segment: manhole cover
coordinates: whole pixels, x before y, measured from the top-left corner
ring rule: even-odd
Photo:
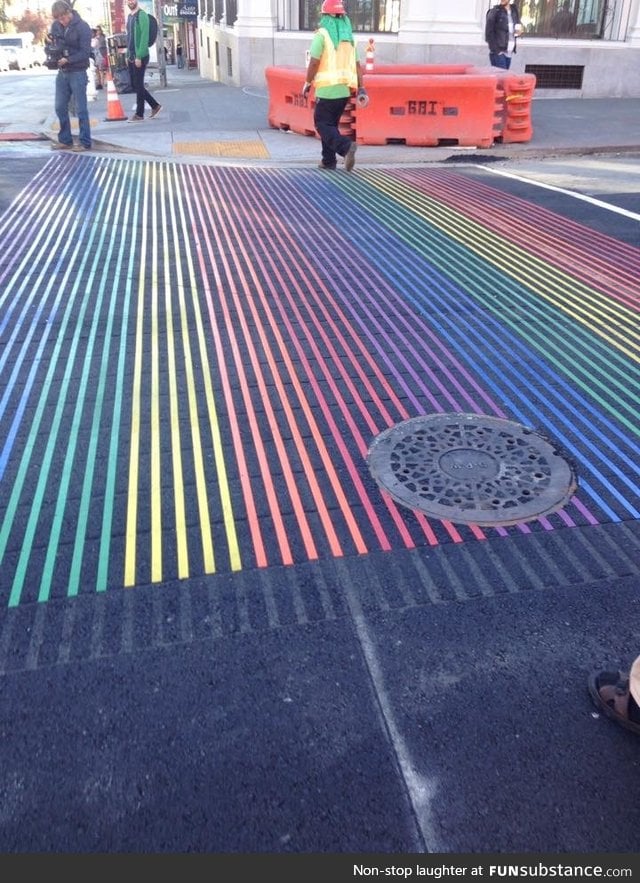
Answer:
[[[368,463],[373,479],[399,503],[435,518],[484,526],[509,525],[534,519],[562,508],[575,492],[577,485],[575,473],[554,444],[533,430],[513,421],[482,415],[453,413],[425,415],[407,420],[385,431],[375,438],[368,451]]]

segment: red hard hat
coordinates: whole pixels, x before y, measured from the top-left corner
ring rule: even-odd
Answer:
[[[324,0],[321,9],[321,14],[338,15],[342,15],[346,14],[346,9],[345,11],[343,0]]]

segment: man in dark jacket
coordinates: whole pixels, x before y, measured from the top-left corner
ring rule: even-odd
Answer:
[[[500,0],[500,2],[489,10],[486,17],[485,38],[489,48],[490,65],[508,70],[511,64],[512,55],[516,54],[517,39],[522,31],[518,9],[516,5],[506,0]]]
[[[60,125],[58,141],[53,143],[53,149],[65,149],[79,152],[91,149],[92,141],[87,99],[88,70],[92,53],[91,40],[91,28],[72,8],[68,0],[55,0],[52,6],[52,16],[54,20],[51,30],[51,39],[61,51],[55,85],[55,109]],[[79,143],[74,145],[71,130],[69,111],[69,103],[73,97],[79,124]]]

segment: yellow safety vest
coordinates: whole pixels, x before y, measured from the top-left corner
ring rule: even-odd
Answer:
[[[314,80],[315,89],[329,86],[346,85],[353,89],[357,89],[356,48],[351,42],[341,41],[336,49],[328,32],[323,28],[319,28],[318,32],[324,36],[324,48],[319,67]]]

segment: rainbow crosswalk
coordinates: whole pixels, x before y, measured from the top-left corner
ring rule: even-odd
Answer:
[[[0,604],[11,605],[152,583],[334,558],[638,518],[638,322],[640,251],[489,185],[481,176],[435,168],[367,169],[353,175],[95,158],[55,157],[0,219]],[[529,424],[558,441],[577,466],[579,491],[564,511],[525,525],[491,529],[440,522],[399,507],[381,491],[368,473],[365,454],[378,432],[418,414],[444,411],[484,413]]]

